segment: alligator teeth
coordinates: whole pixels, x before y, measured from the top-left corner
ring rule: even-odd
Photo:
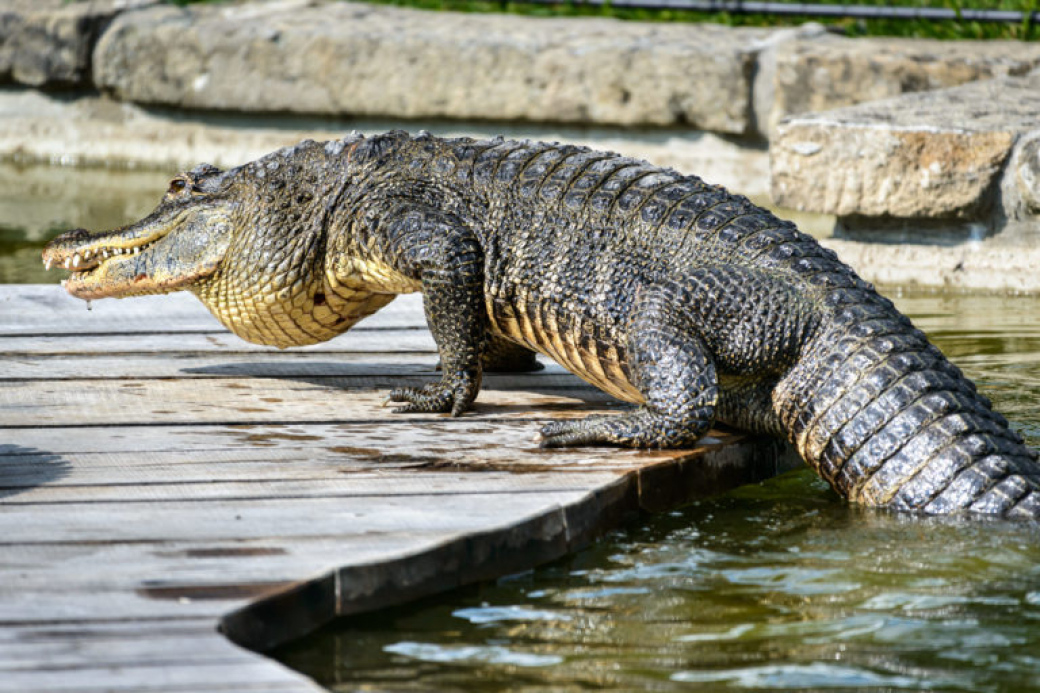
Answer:
[[[52,261],[49,257],[45,262],[45,271],[49,271],[52,265]]]
[[[110,257],[109,252],[107,249],[102,249],[102,254],[104,259],[108,259]]]
[[[73,256],[72,263],[73,268],[77,268],[80,264],[82,260],[81,256],[78,253]]]
[[[83,252],[83,258],[84,260],[89,259],[93,251],[87,250]]]
[[[134,247],[133,251],[135,255],[136,254],[139,254],[140,250],[140,247]]]
[[[64,268],[67,269],[71,269],[71,267],[72,259],[67,257],[64,263]]]

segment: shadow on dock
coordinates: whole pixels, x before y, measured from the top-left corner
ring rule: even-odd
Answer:
[[[400,387],[421,386],[439,378],[439,371],[418,359],[416,363],[371,362],[358,363],[304,360],[296,361],[259,361],[237,362],[179,369],[184,374],[230,378],[255,378],[297,382],[320,387],[343,390],[358,389],[390,389]],[[564,393],[584,405],[593,405],[597,407],[628,406],[593,388],[576,376],[558,369],[516,373],[493,371],[485,372],[483,390],[522,391],[534,393]],[[551,405],[539,404],[546,411],[555,411]],[[489,406],[478,399],[477,410]],[[568,411],[575,409],[574,404],[563,407]],[[530,405],[515,408],[530,410]]]
[[[50,482],[56,481],[66,476],[71,471],[71,464],[59,455],[37,449],[11,444],[0,444],[0,500],[6,499]]]

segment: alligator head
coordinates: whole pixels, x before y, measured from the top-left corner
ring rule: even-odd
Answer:
[[[66,290],[74,296],[85,299],[164,293],[184,289],[213,275],[221,265],[232,239],[231,219],[235,203],[224,191],[225,173],[209,165],[202,165],[174,178],[158,207],[150,214],[138,222],[108,231],[94,233],[81,229],[69,231],[52,240],[43,251],[43,260],[48,269],[53,266],[63,267],[73,273],[64,283]]]
[[[362,137],[354,135],[329,144],[305,141],[225,172],[207,164],[175,177],[157,208],[143,220],[114,230],[94,233],[79,229],[62,234],[47,245],[42,255],[46,267],[64,267],[72,273],[63,285],[71,295],[84,299],[133,296],[187,290],[196,295],[223,324],[245,340],[279,347],[298,346],[330,339],[389,302],[394,297],[340,284],[334,267],[326,266],[326,240],[335,212],[335,203],[351,185],[350,155]]]

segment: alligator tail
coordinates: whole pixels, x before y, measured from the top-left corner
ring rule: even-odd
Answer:
[[[780,383],[786,394],[780,414],[793,443],[806,461],[840,494],[857,503],[928,514],[977,513],[1040,521],[1040,466],[1036,455],[982,394],[889,301],[868,290],[848,288],[831,292],[831,313],[797,368]]]

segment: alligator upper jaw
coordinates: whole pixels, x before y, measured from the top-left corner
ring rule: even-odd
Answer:
[[[87,299],[140,294],[166,290],[152,285],[146,266],[149,248],[166,234],[159,233],[145,233],[132,227],[108,232],[92,233],[83,229],[76,229],[58,236],[45,247],[42,258],[46,268],[61,267],[73,273],[62,284],[72,296]]]
[[[152,244],[147,242],[137,245],[120,244],[113,242],[108,235],[95,235],[83,229],[74,229],[56,238],[47,245],[43,252],[43,261],[47,270],[57,266],[73,272],[79,272],[91,270],[110,258],[126,255],[136,255]]]

